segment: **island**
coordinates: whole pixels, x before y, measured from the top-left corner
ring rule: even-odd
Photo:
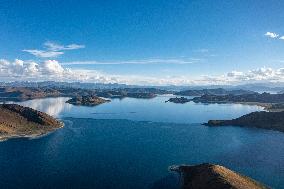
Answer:
[[[181,103],[182,104],[186,103],[190,101],[190,99],[183,97],[174,97],[176,98],[171,98],[168,100],[164,102],[166,102]]]
[[[0,104],[0,140],[2,141],[10,138],[23,137],[31,137],[40,136],[46,134],[59,128],[63,127],[63,123],[62,123],[51,116],[47,114],[33,109],[28,107],[24,107],[16,104]]]
[[[100,104],[107,103],[105,102],[110,102],[110,100],[105,99],[95,96],[80,96],[72,98],[65,102],[67,103],[75,105],[90,106],[96,106]]]
[[[173,166],[169,167],[169,171],[174,171],[180,174],[181,188],[186,189],[267,189],[268,187],[246,176],[242,175],[227,168],[223,166],[207,163],[191,166],[187,165]]]
[[[229,120],[209,120],[207,124],[206,122],[204,125],[209,126],[233,126],[248,127],[252,127],[266,129],[284,132],[284,111],[278,112],[268,112],[262,111],[260,112],[254,112],[247,114],[235,119]]]

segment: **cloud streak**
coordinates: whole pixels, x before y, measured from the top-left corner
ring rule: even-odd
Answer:
[[[67,46],[62,45],[52,42],[48,41],[43,44],[45,49],[44,50],[32,49],[25,49],[21,51],[26,52],[27,52],[39,58],[54,58],[59,56],[65,53],[64,52],[64,51],[71,50],[73,50],[85,48],[85,46],[83,45],[74,44],[66,45]]]
[[[64,52],[52,51],[47,51],[39,50],[33,49],[35,50],[24,50],[22,51],[27,52],[37,57],[44,58],[51,58],[58,57],[60,55],[64,54]]]
[[[64,46],[65,45],[61,45],[53,42],[48,41],[44,43],[44,45],[48,50],[53,51],[71,50],[73,50],[85,48],[85,45],[72,44]]]
[[[202,61],[202,59],[194,58],[186,59],[182,59],[175,58],[171,59],[150,59],[134,60],[116,61],[103,62],[94,60],[92,61],[79,61],[67,62],[63,62],[62,65],[114,65],[133,64],[190,64],[197,63]]]

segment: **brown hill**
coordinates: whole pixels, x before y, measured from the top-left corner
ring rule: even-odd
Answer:
[[[266,112],[263,111],[259,112],[253,112],[232,120],[210,120],[204,125],[211,126],[236,126],[249,127],[253,127],[265,129],[274,130],[282,132],[284,132],[284,111],[280,112]]]
[[[182,177],[182,188],[185,189],[266,189],[267,187],[252,179],[248,177],[242,175],[222,166],[218,165],[211,164],[205,163],[207,164],[202,164],[194,166],[190,166],[184,165],[172,168],[170,169],[180,173]]]
[[[62,127],[62,123],[58,121],[51,116],[45,113],[35,110],[31,108],[25,107],[15,104],[0,104],[0,140],[2,140],[14,137],[22,137],[37,136],[45,134],[58,128]]]

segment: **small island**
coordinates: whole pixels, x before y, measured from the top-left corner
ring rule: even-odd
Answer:
[[[95,96],[80,96],[72,98],[65,102],[67,103],[75,105],[90,106],[94,106],[108,102],[110,102],[110,100],[108,100]]]
[[[171,98],[168,100],[164,102],[170,102],[183,104],[189,102],[190,100],[190,99],[183,97],[174,97],[176,98]]]
[[[207,124],[206,122],[204,125],[209,126],[232,126],[251,127],[266,129],[273,130],[284,132],[284,111],[280,112],[268,112],[262,111],[260,112],[253,112],[232,120],[209,120]]]
[[[47,114],[33,109],[28,107],[24,107],[16,104],[0,104],[0,141],[5,140],[10,138],[23,137],[31,137],[40,136],[46,134],[59,128],[63,126],[63,124],[51,116]]]
[[[179,173],[181,177],[181,188],[186,189],[266,189],[269,188],[260,183],[246,176],[242,175],[227,168],[219,165],[205,163],[199,165],[191,166],[187,165],[173,166],[169,167],[169,170]]]

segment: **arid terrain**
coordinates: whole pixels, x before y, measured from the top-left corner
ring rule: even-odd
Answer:
[[[63,126],[63,124],[54,118],[45,113],[26,107],[14,104],[2,104],[0,107],[0,140],[3,140],[16,137],[28,137],[39,136],[55,130]]]

